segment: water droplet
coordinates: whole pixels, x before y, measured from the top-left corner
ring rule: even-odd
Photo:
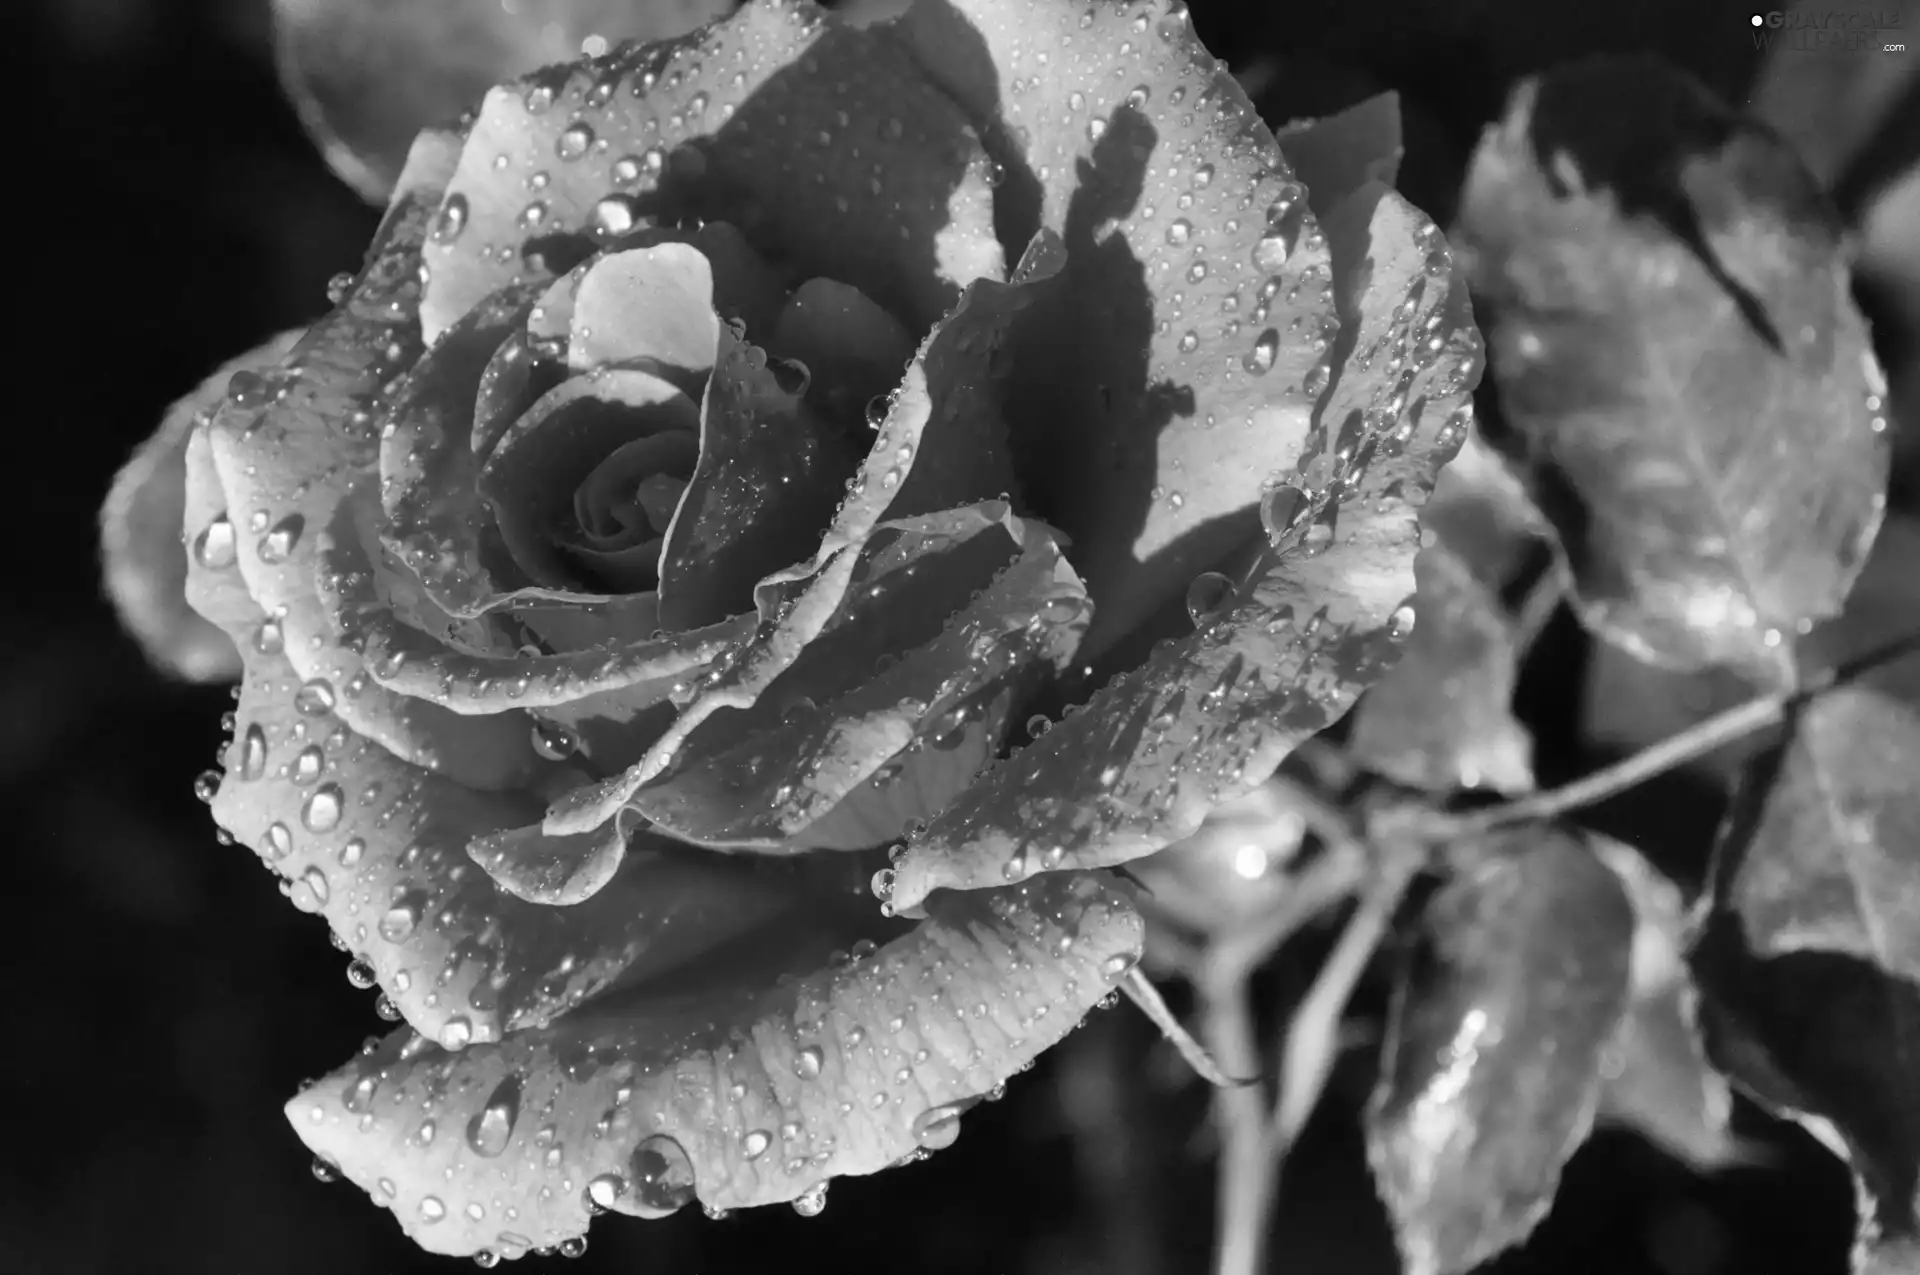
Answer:
[[[377,1017],[387,1022],[397,1022],[401,1016],[400,1010],[383,991],[375,1000],[375,1010]]]
[[[308,796],[302,808],[302,823],[310,831],[323,834],[337,826],[343,811],[343,793],[339,786],[330,783],[321,786]]]
[[[441,1027],[438,1034],[438,1042],[442,1048],[452,1052],[465,1048],[472,1038],[472,1027],[469,1019],[461,1015],[457,1015],[448,1019]]]
[[[639,220],[639,206],[632,197],[621,194],[611,194],[597,201],[591,213],[592,228],[600,234],[610,236],[623,235],[632,230]]]
[[[482,1109],[471,1118],[466,1129],[467,1143],[477,1155],[488,1158],[498,1157],[506,1148],[518,1117],[522,1086],[519,1075],[509,1075],[494,1088]]]
[[[960,1130],[960,1117],[964,1109],[956,1103],[928,1108],[912,1121],[911,1132],[920,1146],[929,1150],[938,1150],[950,1146],[958,1137]]]
[[[347,965],[346,973],[347,981],[355,988],[361,990],[370,989],[376,981],[376,974],[371,964],[365,958],[356,958]]]
[[[555,144],[555,153],[563,161],[577,160],[585,154],[592,144],[595,136],[592,128],[583,121],[576,121],[560,132]]]
[[[1192,223],[1185,219],[1178,219],[1170,223],[1165,233],[1165,242],[1171,246],[1180,246],[1185,244],[1189,241],[1192,231]]]
[[[1230,578],[1218,572],[1203,572],[1192,579],[1186,594],[1185,603],[1191,622],[1198,626],[1232,599],[1235,589]]]
[[[745,1134],[742,1140],[742,1147],[745,1157],[749,1160],[757,1159],[767,1151],[771,1144],[771,1136],[767,1131],[755,1129]]]
[[[268,853],[276,859],[285,858],[292,850],[291,833],[284,823],[276,821],[268,826],[265,835]]]
[[[202,567],[213,570],[220,570],[232,565],[235,559],[236,543],[234,528],[227,515],[223,513],[214,518],[195,539],[193,550],[195,559]]]
[[[1179,351],[1184,354],[1191,353],[1196,349],[1199,343],[1199,337],[1196,331],[1188,330],[1181,337],[1178,342]]]
[[[449,243],[457,239],[467,224],[469,213],[468,199],[462,194],[454,193],[446,197],[437,214],[430,234],[436,242]]]
[[[314,678],[303,684],[295,695],[294,705],[297,712],[308,717],[324,715],[333,709],[337,701],[333,685],[324,678]]]
[[[586,1184],[583,1203],[590,1215],[604,1212],[614,1207],[617,1201],[628,1192],[627,1181],[618,1174],[608,1173],[596,1176]]]
[[[300,513],[289,515],[276,524],[259,541],[257,552],[262,562],[271,565],[284,562],[297,544],[304,528],[304,518]]]
[[[1105,959],[1101,964],[1102,973],[1109,978],[1116,979],[1125,975],[1138,963],[1140,953],[1118,953]]]
[[[559,1253],[563,1258],[575,1259],[584,1255],[588,1247],[588,1239],[584,1236],[573,1236],[562,1240],[558,1248]]]
[[[1243,359],[1242,364],[1246,371],[1255,375],[1263,375],[1271,368],[1276,358],[1279,340],[1279,332],[1273,328],[1267,328],[1260,333],[1252,347]]]
[[[365,1114],[372,1109],[374,1097],[380,1082],[379,1074],[369,1071],[348,1083],[342,1091],[341,1100],[343,1107],[349,1112],[355,1114]]]
[[[569,728],[562,724],[535,717],[531,729],[531,743],[535,752],[542,757],[554,761],[563,761],[574,755],[580,748],[578,736]]]
[[[665,1216],[679,1210],[695,1197],[695,1181],[693,1167],[685,1150],[673,1137],[662,1134],[651,1136],[641,1141],[635,1149],[630,1161],[636,1210],[642,1216]]]
[[[437,1196],[425,1196],[420,1202],[418,1210],[422,1221],[427,1224],[436,1223],[444,1219],[446,1212],[444,1204]]]
[[[338,1181],[341,1175],[338,1165],[325,1157],[315,1156],[311,1162],[310,1169],[314,1178],[323,1183],[332,1183]]]
[[[816,1045],[809,1045],[799,1050],[795,1057],[794,1068],[795,1073],[802,1078],[809,1079],[819,1076],[822,1070],[824,1059],[823,1051]]]
[[[419,910],[416,904],[404,901],[395,904],[383,914],[378,924],[379,933],[386,941],[397,943],[402,941],[411,934],[419,919]]]
[[[1416,620],[1415,608],[1409,604],[1403,604],[1390,615],[1387,626],[1387,634],[1392,641],[1401,641],[1414,631]]]
[[[200,773],[194,781],[193,790],[196,797],[204,803],[210,804],[215,800],[225,773],[217,769],[208,769]]]
[[[792,1203],[793,1210],[801,1216],[809,1218],[818,1216],[826,1206],[829,1181],[821,1181],[797,1197]]]
[[[497,1266],[501,1260],[500,1255],[491,1249],[479,1249],[473,1253],[472,1260],[477,1267],[484,1270],[490,1270]]]

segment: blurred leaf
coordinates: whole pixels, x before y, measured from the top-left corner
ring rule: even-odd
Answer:
[[[1920,766],[1920,697],[1899,698],[1870,683],[1855,683],[1821,694],[1798,715],[1785,746],[1750,765],[1717,853],[1716,902],[1740,918],[1750,946],[1761,958],[1808,950],[1847,954],[1920,985]],[[1888,670],[1920,667],[1920,656],[1910,656]]]
[[[1648,660],[1673,666],[1736,665],[1772,682],[1792,676],[1783,636],[1837,612],[1877,528],[1888,461],[1883,419],[1869,400],[1882,380],[1850,296],[1836,215],[1809,175],[1779,139],[1732,114],[1692,81],[1648,59],[1594,60],[1521,84],[1502,123],[1484,136],[1468,179],[1457,237],[1487,322],[1501,405],[1513,437],[1494,440],[1524,460],[1532,488],[1559,532],[1575,575],[1578,607],[1590,629]]]
[[[1554,545],[1553,531],[1509,463],[1488,445],[1477,423],[1469,432],[1459,452],[1442,473],[1429,502],[1421,510],[1421,525],[1468,563],[1476,580],[1497,593],[1514,585],[1536,551]]]
[[[1596,646],[1586,669],[1580,722],[1587,742],[1610,751],[1632,751],[1666,738],[1707,717],[1741,703],[1755,694],[1753,687],[1732,670],[1710,669],[1688,674],[1651,666],[1603,643]],[[1818,626],[1797,643],[1796,658],[1804,673],[1830,669],[1910,632],[1920,631],[1920,576],[1913,565],[1920,560],[1920,518],[1893,516],[1882,526],[1870,558],[1839,617]],[[1731,779],[1744,762],[1779,739],[1779,732],[1759,732],[1694,761],[1691,768],[1718,779]],[[1912,702],[1920,701],[1920,665],[1907,660],[1876,671],[1870,680],[1888,693]]]
[[[1890,680],[1912,675],[1920,657],[1910,657],[1874,678],[1840,687],[1815,699],[1795,720],[1785,742],[1748,766],[1714,854],[1710,919],[1693,961],[1707,998],[1702,1011],[1711,1055],[1733,1078],[1775,1109],[1798,1119],[1850,1161],[1864,1196],[1856,1271],[1912,1271],[1920,1260],[1920,785],[1920,695],[1889,691]]]
[[[1702,1171],[1754,1160],[1757,1156],[1730,1133],[1732,1098],[1727,1079],[1708,1062],[1696,1026],[1698,993],[1683,956],[1687,917],[1680,890],[1632,847],[1591,833],[1587,843],[1621,880],[1634,907],[1636,920],[1632,950],[1632,994],[1627,1014],[1604,1062],[1599,1121],[1626,1127],[1689,1166]]]
[[[681,35],[735,7],[732,0],[374,0],[273,0],[277,57],[283,81],[301,117],[336,174],[371,202],[385,203],[419,129],[446,123],[478,103],[489,88],[540,66],[577,57],[590,37],[611,45],[627,39],[659,40]]]
[[[1635,917],[1617,878],[1567,829],[1538,825],[1502,830],[1477,847],[1479,864],[1443,888],[1427,906],[1424,938],[1404,971],[1391,1019],[1382,1072],[1366,1121],[1370,1161],[1396,1230],[1408,1275],[1440,1275],[1467,1270],[1526,1237],[1551,1205],[1562,1166],[1589,1133],[1600,1095],[1603,1057],[1628,1005]]]
[[[1702,990],[1700,1025],[1710,1059],[1741,1088],[1776,1113],[1796,1120],[1851,1166],[1861,1197],[1860,1240],[1855,1253],[1855,1275],[1909,1275],[1920,1267],[1920,1067],[1920,989],[1853,958],[1808,951],[1762,960],[1747,948],[1730,913],[1717,912],[1690,960]]]
[[[1356,761],[1403,784],[1432,791],[1484,787],[1508,794],[1532,789],[1531,737],[1509,710],[1517,676],[1516,629],[1496,593],[1475,578],[1469,564],[1442,539],[1423,548],[1415,564],[1416,587],[1411,634],[1403,657],[1362,699],[1355,712],[1349,746]]]

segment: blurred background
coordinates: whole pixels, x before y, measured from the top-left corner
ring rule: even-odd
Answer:
[[[328,276],[356,265],[378,215],[330,173],[276,84],[266,0],[22,0],[11,8],[27,82],[14,90],[15,280],[26,343],[14,342],[14,464],[1,508],[21,571],[7,582],[14,621],[0,627],[0,788],[9,845],[10,1024],[0,1066],[7,1130],[0,1159],[0,1275],[318,1275],[463,1270],[420,1253],[355,1189],[320,1185],[279,1111],[289,1093],[384,1029],[316,920],[287,906],[247,852],[220,845],[190,782],[213,758],[227,692],[165,683],[118,631],[96,585],[94,514],[115,469],[171,402],[222,360],[322,311]],[[1198,1275],[1209,1266],[1213,1171],[1207,1095],[1130,1007],[1105,1011],[969,1119],[959,1143],[924,1164],[839,1183],[818,1219],[769,1208],[710,1223],[694,1208],[662,1223],[601,1222],[583,1259],[531,1259],[520,1269],[714,1275],[765,1269],[981,1275]],[[1406,192],[1445,225],[1466,155],[1518,76],[1586,52],[1651,49],[1685,66],[1724,97],[1799,124],[1812,162],[1859,214],[1920,133],[1912,85],[1861,106],[1855,58],[1803,54],[1796,88],[1763,76],[1744,8],[1727,0],[1628,0],[1564,7],[1519,0],[1191,0],[1201,38],[1244,76],[1270,123],[1340,108],[1381,87],[1399,88],[1410,111]],[[1603,1133],[1577,1155],[1553,1213],[1529,1245],[1488,1268],[1500,1275],[1822,1275],[1843,1270],[1853,1199],[1844,1170],[1803,1136],[1743,1110],[1740,1125],[1764,1151],[1759,1163],[1700,1176],[1627,1133]],[[1364,1166],[1353,1114],[1368,1085],[1368,1050],[1357,1048],[1287,1172],[1271,1268],[1297,1275],[1392,1275],[1392,1248]],[[1593,764],[1605,747],[1577,728],[1587,643],[1565,623],[1552,629],[1521,690],[1546,784]],[[1720,810],[1717,789],[1673,780],[1602,810],[1607,826],[1696,869]],[[1918,253],[1908,225],[1904,253],[1887,248],[1861,291],[1911,409]],[[1907,141],[1873,123],[1909,111]]]

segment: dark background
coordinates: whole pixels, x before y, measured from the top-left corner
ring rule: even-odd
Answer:
[[[114,469],[170,403],[217,363],[322,310],[327,277],[355,265],[378,216],[329,174],[277,90],[269,56],[265,0],[34,0],[11,11],[26,26],[27,82],[9,85],[12,290],[18,336],[8,343],[14,463],[7,476],[8,607],[15,620],[0,627],[0,800],[7,831],[7,1027],[0,1067],[0,1275],[449,1271],[463,1266],[421,1254],[355,1189],[317,1184],[279,1109],[299,1081],[338,1063],[381,1025],[316,920],[288,908],[248,853],[219,846],[190,782],[213,758],[226,691],[172,686],[149,671],[97,595],[93,518]],[[710,1275],[765,1269],[975,1275],[1199,1275],[1209,1263],[1212,1165],[1205,1098],[1130,1009],[1105,1012],[967,1121],[964,1138],[926,1163],[872,1178],[838,1180],[819,1219],[767,1208],[714,1224],[692,1209],[663,1223],[602,1221],[583,1260],[531,1259],[521,1268]],[[1519,73],[1600,49],[1652,49],[1676,58],[1729,100],[1743,102],[1756,68],[1743,5],[1650,0],[1604,6],[1402,0],[1337,5],[1193,0],[1202,38],[1238,69],[1263,64],[1269,122],[1344,105],[1375,86],[1399,87],[1416,110],[1405,184],[1444,223],[1462,160]],[[1775,1162],[1700,1178],[1626,1134],[1603,1134],[1576,1157],[1556,1208],[1534,1241],[1492,1268],[1502,1275],[1821,1275],[1842,1270],[1852,1210],[1845,1172],[1802,1136],[1742,1113]],[[1359,1073],[1346,1078],[1289,1170],[1272,1268],[1307,1275],[1389,1275],[1392,1253],[1352,1129]],[[1560,625],[1526,691],[1548,782],[1586,763],[1571,727],[1583,640]],[[1656,829],[1696,857],[1718,814],[1717,795],[1669,785],[1609,813],[1618,826]]]

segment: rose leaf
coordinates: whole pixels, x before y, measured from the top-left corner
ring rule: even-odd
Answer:
[[[1823,194],[1780,139],[1730,113],[1693,82],[1649,60],[1595,60],[1524,83],[1481,144],[1468,175],[1458,234],[1477,296],[1487,308],[1500,400],[1514,451],[1559,533],[1574,571],[1577,609],[1593,631],[1648,660],[1680,668],[1726,663],[1772,683],[1793,675],[1783,637],[1838,611],[1880,520],[1889,457],[1875,394],[1885,387],[1849,289],[1838,223]]]
[[[1597,644],[1587,665],[1580,719],[1587,740],[1613,751],[1629,752],[1654,744],[1712,715],[1753,698],[1754,686],[1731,669],[1707,669],[1689,673],[1653,667],[1608,644]],[[1884,521],[1867,562],[1838,617],[1821,623],[1796,642],[1795,659],[1804,673],[1831,670],[1920,628],[1920,576],[1913,567],[1920,559],[1920,518],[1896,514]],[[1778,742],[1781,732],[1768,729],[1725,746],[1693,763],[1694,771],[1731,781],[1745,762]],[[1904,661],[1874,671],[1872,683],[1902,702],[1920,703],[1920,663]]]
[[[1382,1073],[1366,1118],[1369,1160],[1395,1228],[1408,1275],[1447,1275],[1468,1271],[1527,1236],[1550,1206],[1563,1164],[1588,1134],[1600,1096],[1603,1058],[1628,1006],[1634,915],[1617,879],[1571,831],[1534,825],[1497,833],[1477,866],[1448,884],[1428,903],[1422,940],[1404,968],[1389,1026]]]
[[[1920,698],[1888,695],[1878,679],[1867,679],[1823,693],[1799,711],[1783,744],[1749,765],[1717,853],[1716,901],[1741,921],[1748,944],[1762,959],[1803,950],[1845,954],[1920,985],[1920,785]],[[1920,663],[1912,654],[1881,672],[1884,679]]]
[[[169,408],[160,426],[120,469],[100,513],[104,583],[120,620],[156,666],[193,682],[225,681],[238,675],[240,663],[227,634],[188,605],[185,594],[190,553],[222,559],[230,553],[236,531],[229,520],[213,525],[213,516],[225,513],[223,504],[192,520],[193,533],[207,536],[183,547],[181,542],[188,523],[186,454],[190,435],[224,397],[234,374],[274,366],[300,337],[297,331],[280,334],[253,351],[225,363]]]
[[[1920,1070],[1920,987],[1858,958],[1808,949],[1766,958],[1749,947],[1738,918],[1717,900],[1690,960],[1701,989],[1700,1024],[1709,1058],[1744,1091],[1770,1110],[1803,1126],[1851,1167],[1861,1203],[1853,1263],[1854,1275],[1902,1275],[1920,1266],[1920,1092],[1913,1083]]]
[[[1193,834],[1211,808],[1264,782],[1294,745],[1338,719],[1399,654],[1393,614],[1413,592],[1418,508],[1464,431],[1479,354],[1463,287],[1450,282],[1444,246],[1429,220],[1376,185],[1351,197],[1328,221],[1328,239],[1343,282],[1338,305],[1351,318],[1334,353],[1340,372],[1321,405],[1318,443],[1267,501],[1277,544],[1260,555],[1239,583],[1218,574],[1195,579],[1188,600],[1196,631],[1159,646],[1143,665],[1114,679],[1041,738],[992,768],[909,844],[897,867],[891,903],[908,916],[933,889],[999,884],[1010,872],[1113,865],[1140,857]]]
[[[870,940],[831,957],[859,928],[807,926],[756,934],[682,975],[584,1006],[556,1023],[452,1055],[404,1032],[298,1095],[286,1107],[290,1121],[310,1147],[392,1212],[414,1241],[432,1252],[513,1258],[582,1234],[600,1209],[658,1218],[697,1200],[711,1210],[809,1199],[817,1210],[832,1177],[872,1173],[953,1142],[965,1110],[1070,1031],[1137,960],[1142,923],[1121,894],[1092,875],[1073,875],[941,902],[928,921],[876,948]]]
[[[1531,737],[1510,711],[1518,671],[1514,623],[1497,594],[1475,578],[1467,562],[1440,538],[1421,550],[1415,565],[1416,590],[1410,610],[1412,631],[1400,661],[1362,697],[1354,712],[1348,748],[1358,762],[1400,783],[1431,791],[1483,787],[1509,794],[1532,789]]]
[[[1726,1078],[1708,1062],[1697,1026],[1698,991],[1684,957],[1689,925],[1680,890],[1630,846],[1590,832],[1586,844],[1621,880],[1635,913],[1629,1007],[1604,1061],[1598,1121],[1630,1129],[1696,1170],[1705,1171],[1754,1159],[1730,1131],[1732,1096]]]
[[[589,37],[608,43],[677,37],[731,8],[734,0],[527,0],[513,4],[474,4],[461,0],[274,0],[275,47],[281,78],[305,125],[337,175],[370,201],[387,199],[416,132],[456,117],[495,84],[533,68],[577,56]]]

